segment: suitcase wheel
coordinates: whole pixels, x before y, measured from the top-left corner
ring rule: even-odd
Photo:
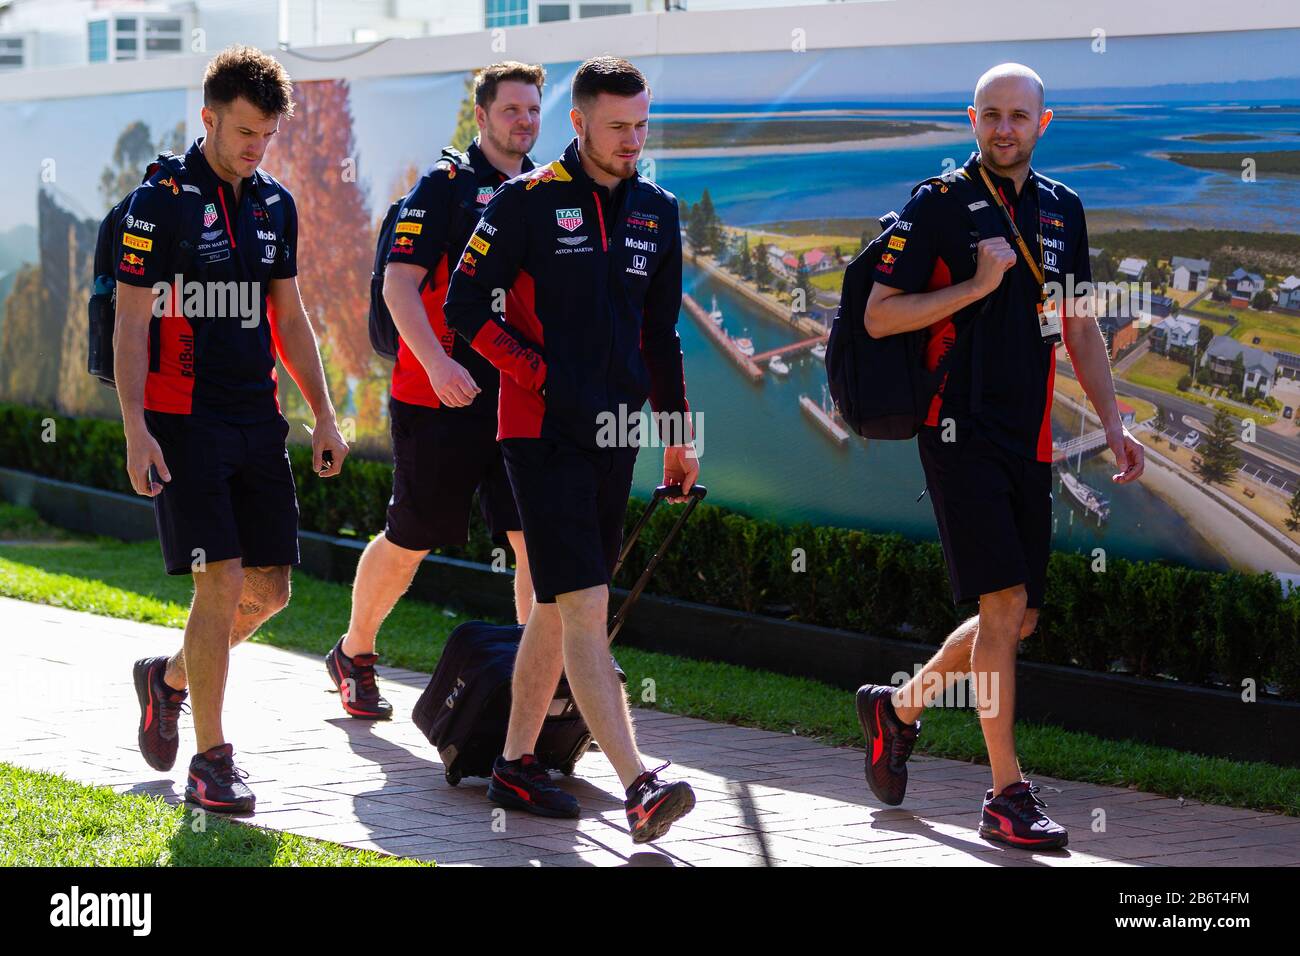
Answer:
[[[445,773],[445,778],[448,784],[454,787],[458,785],[462,778],[462,773],[456,769],[448,769]]]

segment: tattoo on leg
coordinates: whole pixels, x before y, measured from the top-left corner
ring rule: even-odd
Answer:
[[[263,622],[280,609],[279,591],[286,584],[283,569],[245,568],[241,597],[238,604],[236,618],[232,627],[231,644],[237,643],[250,637]]]

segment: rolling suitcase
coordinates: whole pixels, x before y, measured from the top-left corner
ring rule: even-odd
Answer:
[[[480,621],[467,621],[453,630],[431,680],[413,710],[413,721],[438,750],[448,784],[457,785],[464,776],[491,776],[492,762],[504,749],[511,704],[511,684],[515,657],[524,627],[517,625],[495,625]],[[592,735],[578,709],[564,675],[555,691],[535,749],[536,758],[546,767],[570,774],[592,743]],[[613,618],[608,639],[612,643],[657,566],[707,489],[695,484],[685,506]],[[624,541],[614,572],[615,576],[662,499],[680,494],[680,486],[661,486]],[[627,679],[615,661],[613,665],[624,684]]]

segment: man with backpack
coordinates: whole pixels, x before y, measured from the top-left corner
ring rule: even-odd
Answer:
[[[643,764],[635,742],[625,694],[609,655],[607,625],[610,574],[618,558],[637,447],[630,435],[601,439],[601,421],[637,415],[648,397],[658,423],[674,419],[679,423],[664,439],[664,483],[689,491],[700,471],[690,441],[680,341],[677,332],[682,270],[679,216],[675,196],[637,175],[636,163],[646,139],[650,94],[644,74],[626,60],[605,56],[583,62],[574,76],[570,117],[577,135],[560,159],[506,183],[489,203],[452,277],[446,304],[447,323],[501,370],[498,427],[533,574],[535,600],[518,649],[514,672],[511,716],[503,755],[494,764],[488,797],[499,804],[551,816],[578,816],[577,800],[553,784],[533,753],[562,671],[585,720],[626,788],[625,810],[635,843],[652,841],[695,805],[687,782],[663,782]]]
[[[183,702],[191,695],[198,752],[189,765],[185,799],[208,811],[251,813],[256,802],[221,727],[229,648],[245,639],[289,601],[290,567],[298,563],[296,490],[285,445],[289,425],[279,411],[275,366],[278,354],[314,412],[313,465],[322,478],[338,475],[349,447],[338,432],[315,337],[299,296],[296,278],[297,215],[291,193],[258,167],[280,120],[293,112],[291,81],[275,59],[251,47],[234,46],[218,54],[205,69],[202,117],[205,132],[180,159],[166,156],[131,197],[117,226],[100,230],[113,244],[117,288],[113,370],[123,417],[128,475],[137,494],[153,497],[166,571],[192,575],[195,590],[180,653],[137,661],[133,677],[141,708],[138,746],[154,769],[169,770],[177,754],[177,723]]]
[[[528,157],[540,131],[544,67],[508,61],[481,69],[474,81],[475,117],[480,133],[464,155],[449,149],[408,191],[381,242],[386,244],[381,293],[398,335],[389,406],[394,465],[393,486],[384,532],[370,541],[358,563],[349,628],[326,657],[327,671],[339,690],[345,713],[364,719],[390,719],[393,707],[378,691],[374,676],[376,638],[380,625],[412,581],[421,561],[433,548],[462,546],[467,542],[471,504],[477,490],[480,510],[496,545],[510,544],[517,562],[514,586],[517,620],[526,621],[532,601],[532,585],[519,519],[496,434],[498,370],[449,329],[443,315],[449,273],[465,248],[482,210],[504,180],[534,168]]]
[[[1117,408],[1106,348],[1084,291],[1092,284],[1083,207],[1076,193],[1030,168],[1031,153],[1052,118],[1038,74],[1019,64],[1002,64],[981,76],[968,112],[979,150],[955,175],[920,186],[893,226],[878,262],[865,311],[866,331],[875,338],[926,329],[925,368],[947,367],[917,438],[956,604],[979,600],[979,614],[962,623],[921,671],[901,688],[868,684],[857,691],[857,711],[869,744],[865,775],[874,794],[888,806],[902,803],[907,781],[906,761],[920,733],[920,714],[954,680],[973,675],[994,784],[985,796],[979,834],[987,839],[1030,850],[1064,847],[1068,832],[1044,814],[1037,787],[1023,779],[1016,757],[1014,733],[1015,666],[1018,642],[1033,633],[1044,596],[1051,532],[1052,407],[1056,344],[1063,339],[1080,382],[1096,410],[1119,468],[1115,483],[1134,482],[1143,471],[1143,448],[1123,426]]]

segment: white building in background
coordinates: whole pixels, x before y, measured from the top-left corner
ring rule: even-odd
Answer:
[[[1120,276],[1130,281],[1138,281],[1147,264],[1147,260],[1134,257],[1127,257],[1120,261],[1117,266],[1117,271]]]
[[[541,24],[603,16],[822,4],[832,0],[0,0],[0,72],[21,69],[76,66],[218,50],[237,41],[268,49],[365,43],[388,39],[467,33],[488,29]]]
[[[1172,273],[1171,282],[1174,289],[1183,291],[1204,292],[1208,284],[1210,265],[1209,260],[1175,256],[1171,260]]]

